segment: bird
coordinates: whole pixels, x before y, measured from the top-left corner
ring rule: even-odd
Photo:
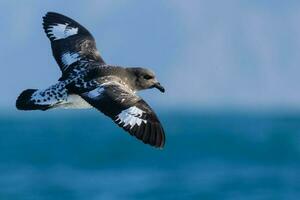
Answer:
[[[117,65],[106,64],[96,47],[95,39],[87,29],[74,20],[64,15],[54,12],[47,12],[43,18],[43,29],[51,43],[52,53],[62,73],[61,76],[56,83],[45,89],[26,89],[17,97],[16,104],[16,109],[25,111],[32,110],[40,110],[44,111],[55,108],[64,108],[79,109],[94,108],[110,118],[121,128],[144,143],[160,149],[164,148],[165,142],[165,132],[159,119],[153,110],[136,92],[154,87],[164,94],[165,89],[156,78],[155,74],[152,70],[142,67],[124,67]]]

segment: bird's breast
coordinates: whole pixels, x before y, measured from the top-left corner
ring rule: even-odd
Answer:
[[[67,100],[67,101],[57,106],[58,107],[68,109],[86,109],[91,108],[93,107],[78,95],[74,94],[70,94],[72,95],[68,95]]]

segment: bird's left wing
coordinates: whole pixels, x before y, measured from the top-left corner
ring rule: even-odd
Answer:
[[[81,97],[85,100],[91,105],[109,117],[119,126],[129,133],[145,143],[156,147],[163,148],[165,141],[165,136],[163,128],[158,118],[154,112],[148,104],[142,99],[134,93],[130,91],[124,86],[118,83],[111,82],[108,84],[104,84],[90,91],[81,94]]]
[[[45,32],[51,43],[53,55],[61,70],[63,74],[71,70],[75,66],[77,66],[80,62],[85,61],[93,61],[101,64],[105,64],[104,60],[101,57],[96,47],[96,43],[93,37],[87,29],[74,20],[66,16],[56,13],[52,12],[48,12],[43,18],[43,27]]]

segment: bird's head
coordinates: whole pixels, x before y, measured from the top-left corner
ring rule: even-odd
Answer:
[[[151,88],[156,88],[162,92],[166,92],[164,88],[159,82],[156,78],[154,72],[151,71],[151,70],[143,68],[127,68],[130,74],[133,75],[134,79],[134,86],[135,86],[137,90],[141,90]]]

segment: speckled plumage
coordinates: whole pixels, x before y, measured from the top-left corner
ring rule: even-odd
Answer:
[[[164,131],[159,120],[156,115],[147,103],[136,94],[137,91],[155,87],[164,93],[164,89],[157,81],[153,72],[144,68],[126,68],[119,66],[108,65],[104,61],[96,48],[95,40],[88,30],[75,21],[58,13],[48,12],[43,19],[43,26],[46,34],[50,40],[53,54],[62,72],[62,76],[57,83],[45,89],[27,89],[21,93],[16,102],[16,107],[21,110],[47,110],[53,108],[87,108],[94,107],[109,117],[118,125],[132,135],[141,140],[145,143],[153,146],[162,148],[165,143],[165,138]]]

